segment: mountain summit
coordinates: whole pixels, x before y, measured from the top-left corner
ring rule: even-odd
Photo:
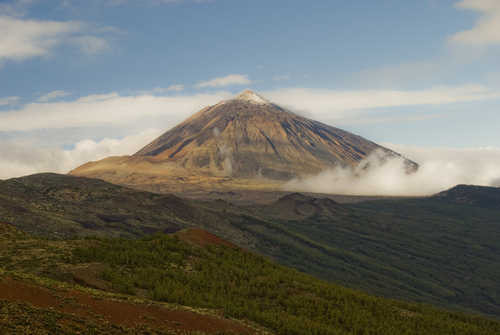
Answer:
[[[242,92],[233,100],[236,100],[248,102],[249,102],[257,104],[269,104],[270,102],[256,93],[250,90],[246,90]]]
[[[230,178],[232,186],[250,184],[254,185],[271,183],[275,185],[296,177],[312,175],[335,166],[353,166],[377,149],[392,157],[399,154],[361,137],[337,128],[298,115],[270,102],[253,91],[245,90],[236,97],[205,108],[165,133],[131,156],[109,158],[101,161],[86,164],[71,172],[73,174],[104,179],[111,182],[133,186],[151,184],[165,183],[172,184],[174,179],[185,184],[204,183],[211,188],[217,188],[216,182],[222,178],[227,183]],[[416,168],[416,164],[408,160],[408,165]]]

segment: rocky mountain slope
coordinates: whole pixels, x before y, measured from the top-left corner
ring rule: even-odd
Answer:
[[[391,157],[398,154],[361,137],[331,126],[297,115],[270,102],[251,91],[245,91],[232,100],[223,101],[213,106],[207,107],[165,133],[132,156],[114,157],[86,164],[72,171],[70,174],[104,179],[111,182],[156,191],[176,191],[192,187],[201,189],[232,188],[241,189],[278,188],[281,183],[294,177],[312,175],[337,165],[352,167],[377,149]],[[418,166],[413,162],[407,160],[408,170],[414,170]]]

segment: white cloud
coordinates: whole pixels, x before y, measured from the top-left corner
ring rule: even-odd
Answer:
[[[467,30],[461,31],[453,35],[450,39],[451,42],[459,45],[486,46],[496,44],[500,44],[500,1],[496,0],[462,0],[456,4],[457,7],[463,9],[477,11],[481,15],[473,27]]]
[[[71,44],[77,47],[85,54],[94,54],[105,51],[110,49],[109,43],[103,34],[114,34],[120,32],[112,27],[101,27],[95,26],[81,22],[71,21],[52,21],[27,19],[3,15],[0,12],[0,62],[5,61],[21,61],[36,57],[41,57],[49,55],[54,48],[63,44]]]
[[[286,185],[286,189],[294,191],[358,195],[413,196],[422,196],[434,194],[460,184],[470,184],[486,186],[497,186],[500,179],[500,148],[426,148],[387,144],[386,146],[418,162],[421,166],[416,173],[407,174],[405,169],[404,160],[400,158],[395,158],[385,161],[380,153],[374,153],[364,161],[357,168],[342,168],[330,169],[312,177],[294,180]],[[370,169],[362,168],[369,163]]]
[[[15,96],[10,96],[12,97],[8,97],[0,98],[0,106],[4,106],[13,104],[17,103],[20,99],[19,97]]]
[[[134,96],[122,96],[116,93],[90,95],[70,101],[40,102],[32,103],[0,113],[0,131],[26,131],[38,129],[56,129],[76,127],[89,127],[107,125],[122,125],[133,124],[156,117],[168,119],[169,124],[180,121],[201,109],[233,96],[228,92],[224,91],[207,94],[160,96],[153,94],[181,90],[181,86],[174,85],[168,88],[139,94]],[[272,101],[296,111],[307,113],[308,117],[326,122],[342,120],[356,121],[356,113],[364,113],[359,110],[377,109],[369,112],[381,114],[387,111],[380,108],[414,105],[436,105],[499,98],[500,93],[481,86],[471,85],[456,87],[442,87],[418,91],[394,91],[390,90],[364,91],[346,91],[303,89],[287,89],[264,92],[264,95]],[[431,117],[427,115],[413,115],[409,118],[414,120]],[[58,95],[63,93],[50,93]]]
[[[301,88],[283,89],[266,92],[263,95],[278,104],[299,112],[304,111],[319,119],[327,118],[332,119],[339,119],[352,116],[351,111],[355,110],[385,108],[402,106],[425,105],[439,105],[463,102],[500,98],[500,91],[495,91],[480,85],[464,85],[466,86],[447,87],[443,86],[422,90],[371,90],[345,91]]]
[[[121,96],[116,93],[92,95],[80,98],[76,100],[44,103],[32,103],[15,110],[10,110],[0,113],[0,131],[26,131],[38,129],[58,129],[76,127],[88,127],[104,125],[123,125],[132,124],[155,117],[168,117],[171,123],[180,121],[204,107],[214,104],[231,96],[229,92],[220,92],[212,94],[200,94],[188,96],[168,96],[162,97],[150,95],[128,96]]]
[[[212,79],[207,81],[200,82],[195,86],[199,88],[214,87],[223,87],[233,85],[246,85],[251,83],[247,75],[235,74],[231,74],[224,77],[220,77]]]
[[[27,20],[3,16],[0,19],[0,61],[5,60],[22,60],[34,57],[47,55],[51,49],[61,43],[69,35],[82,29],[81,24],[76,22],[63,22],[49,21]]]
[[[101,159],[109,156],[126,155],[136,152],[155,138],[162,132],[157,129],[148,129],[138,134],[120,139],[103,139],[99,141],[87,140],[79,141],[72,149],[66,150],[58,148],[42,148],[36,143],[29,143],[17,141],[4,141],[0,142],[0,179],[4,179],[37,173],[46,172],[66,173],[75,168],[87,162]]]
[[[38,100],[40,102],[48,102],[53,100],[71,95],[71,93],[61,90],[56,90],[39,97]]]

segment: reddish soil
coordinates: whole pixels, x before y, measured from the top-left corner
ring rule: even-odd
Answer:
[[[176,233],[177,236],[182,240],[186,242],[198,245],[203,247],[210,245],[222,245],[233,248],[237,248],[237,246],[210,233],[202,229],[194,228],[184,230]]]
[[[218,318],[214,316],[203,315],[184,310],[170,310],[158,305],[137,304],[129,302],[116,301],[101,297],[95,297],[80,291],[74,291],[51,290],[9,278],[0,281],[0,299],[15,302],[24,302],[39,308],[51,308],[64,313],[69,313],[89,319],[103,318],[107,321],[114,324],[129,327],[144,325],[157,329],[169,329],[186,332],[193,332],[197,331],[209,334],[219,333],[248,334],[254,334],[255,332],[241,324],[230,320]]]

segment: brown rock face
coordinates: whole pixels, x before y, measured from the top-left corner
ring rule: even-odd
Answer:
[[[361,137],[331,126],[299,116],[267,101],[253,92],[246,91],[235,98],[204,109],[165,133],[132,156],[106,159],[99,162],[87,164],[73,171],[72,174],[96,177],[123,184],[143,184],[159,182],[167,182],[159,176],[176,176],[186,183],[196,183],[209,179],[213,182],[219,180],[245,181],[244,184],[257,182],[277,184],[295,177],[316,174],[325,169],[338,165],[354,165],[378,148],[392,156],[397,154]]]

